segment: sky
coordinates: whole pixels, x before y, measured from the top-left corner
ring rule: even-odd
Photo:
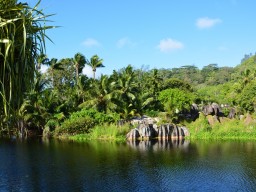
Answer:
[[[42,0],[40,6],[45,14],[56,14],[48,19],[53,21],[47,25],[61,26],[47,31],[47,35],[51,38],[54,43],[47,41],[47,56],[50,58],[71,58],[78,52],[84,54],[88,60],[96,54],[103,59],[104,68],[97,69],[96,75],[105,74],[111,74],[114,70],[118,70],[131,64],[136,69],[141,69],[166,68],[170,69],[187,65],[194,65],[200,69],[209,64],[216,64],[220,67],[226,66],[233,67],[237,66],[241,61],[245,54],[256,53],[256,27],[255,23],[256,17],[256,0],[75,0],[71,1],[65,0]],[[83,71],[87,76],[92,76],[91,69],[87,66]],[[27,0],[26,2],[32,6],[38,1],[36,0]]]

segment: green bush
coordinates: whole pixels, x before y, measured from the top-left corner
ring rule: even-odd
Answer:
[[[150,117],[158,117],[159,115],[159,111],[149,110],[150,111],[146,111],[145,114]]]
[[[118,115],[114,113],[110,114],[105,114],[97,111],[93,109],[82,109],[81,111],[75,112],[71,114],[69,118],[64,121],[61,125],[60,128],[56,129],[55,134],[58,135],[73,135],[77,134],[88,133],[90,129],[97,125],[101,125],[105,123],[111,123],[115,122],[119,119]]]
[[[82,109],[82,110],[71,114],[70,118],[81,117],[90,117],[94,119],[95,123],[96,124],[111,123],[115,122],[120,119],[119,118],[118,114],[114,113],[104,114],[106,113],[98,112],[97,110],[93,109]]]
[[[176,88],[174,89],[167,89],[160,92],[158,97],[159,101],[163,104],[165,110],[171,117],[175,117],[177,116],[179,112],[187,110],[189,110],[194,100],[195,95],[194,97],[193,93],[186,91],[180,90]]]
[[[89,129],[93,127],[95,124],[95,120],[92,118],[87,116],[85,117],[80,117],[74,116],[76,117],[72,117],[64,121],[61,125],[61,127],[57,128],[55,132],[56,135],[73,135],[77,134],[88,133]]]

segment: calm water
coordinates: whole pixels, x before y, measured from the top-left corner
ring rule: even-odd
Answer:
[[[73,143],[69,142],[61,142],[56,140],[46,141],[39,140],[22,141],[0,139],[0,191],[70,191],[256,191],[256,142],[205,142],[201,141],[193,142],[147,142],[118,144],[106,142]]]

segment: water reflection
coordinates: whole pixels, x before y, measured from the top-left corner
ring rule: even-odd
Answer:
[[[256,187],[256,142],[235,142],[205,141],[191,142],[188,140],[178,140],[142,141],[122,143],[106,142],[92,142],[82,143],[66,142],[55,140],[30,140],[26,141],[8,140],[0,140],[0,191],[255,191]]]
[[[151,140],[142,140],[144,141],[136,140],[128,140],[127,143],[132,148],[144,151],[151,150],[155,151],[172,149],[176,148],[186,150],[188,149],[190,141],[182,138],[183,139],[175,139]]]

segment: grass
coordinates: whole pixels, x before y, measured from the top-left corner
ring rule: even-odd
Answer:
[[[130,129],[129,125],[126,125],[119,127],[115,125],[106,125],[104,126],[96,126],[90,130],[90,132],[86,134],[80,134],[72,136],[70,136],[67,138],[76,141],[99,140],[103,140],[120,141],[125,141],[126,139],[126,135],[129,131]]]
[[[191,123],[186,125],[189,129],[190,133],[190,138],[192,139],[223,140],[256,140],[256,122],[253,121],[249,123],[245,122],[244,120],[232,119],[223,118],[220,122],[216,121],[211,121],[211,125],[208,121],[207,117],[200,115],[200,117],[195,121]]]

